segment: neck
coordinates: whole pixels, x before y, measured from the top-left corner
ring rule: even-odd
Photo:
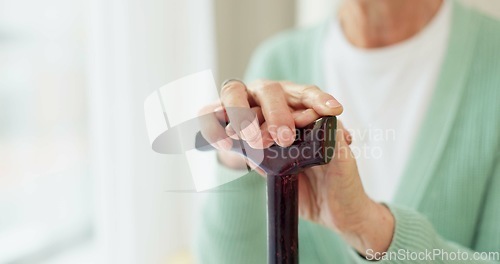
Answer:
[[[443,1],[444,0],[345,0],[341,6],[339,12],[340,23],[348,40],[354,45],[361,48],[374,48],[388,46],[405,40],[415,35],[427,25],[437,13]]]

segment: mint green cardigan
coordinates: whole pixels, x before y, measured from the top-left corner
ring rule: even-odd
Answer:
[[[453,20],[449,44],[435,92],[420,132],[393,203],[388,205],[395,218],[395,232],[388,252],[422,252],[437,249],[447,252],[466,252],[472,259],[475,252],[500,252],[500,35],[500,23],[458,3],[453,3]],[[222,186],[216,191],[207,193],[199,216],[195,247],[198,263],[221,264],[267,263],[266,228],[266,203],[265,180],[253,171],[246,176]],[[251,80],[259,78],[278,80],[288,80],[298,83],[315,84],[321,87],[324,83],[321,66],[321,46],[325,25],[318,27],[289,31],[276,36],[259,47],[250,64],[246,79]],[[299,244],[300,263],[362,263],[367,261],[361,257],[332,231],[302,219],[299,225]],[[219,165],[217,173],[221,175],[235,173]],[[382,263],[415,263],[410,261],[383,260]],[[492,262],[471,260],[464,263],[488,263]],[[436,263],[453,262],[437,259]]]

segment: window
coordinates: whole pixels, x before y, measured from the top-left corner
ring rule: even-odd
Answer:
[[[88,162],[85,82],[82,38],[83,32],[80,1],[51,0],[50,3],[31,0],[12,1],[0,0],[0,213],[0,263],[30,263],[42,260],[64,249],[88,240],[92,234],[91,215],[92,203],[90,178],[87,167]]]

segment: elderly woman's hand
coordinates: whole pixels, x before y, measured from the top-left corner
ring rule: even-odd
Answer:
[[[289,82],[279,82],[259,80],[247,86],[240,81],[229,81],[221,88],[221,101],[207,106],[200,110],[200,115],[207,116],[213,113],[212,122],[202,124],[202,134],[213,146],[219,150],[218,155],[221,162],[232,169],[245,169],[245,161],[237,154],[227,151],[232,147],[233,139],[239,138],[245,140],[251,147],[260,149],[266,148],[275,143],[284,147],[291,145],[295,137],[295,127],[305,126],[321,116],[341,115],[343,109],[340,103],[332,96],[322,91],[318,87],[311,85],[299,85]],[[225,121],[231,123],[226,128],[221,123]],[[217,111],[222,110],[221,104],[227,111]]]
[[[394,219],[388,208],[370,199],[364,191],[357,169],[356,161],[350,148],[350,136],[339,120],[338,122],[335,152],[331,161],[326,165],[309,168],[299,175],[299,212],[300,216],[336,231],[353,247],[364,256],[369,248],[374,253],[381,253],[386,252],[392,240],[394,225]]]
[[[287,82],[258,81],[246,87],[242,82],[233,81],[226,84],[221,90],[221,103],[226,110],[214,115],[220,120],[230,121],[230,126],[224,127],[217,122],[202,130],[204,137],[218,142],[213,145],[219,149],[219,158],[226,165],[234,168],[244,163],[240,156],[229,151],[233,141],[229,137],[242,139],[255,148],[266,148],[275,143],[281,146],[290,146],[295,138],[295,127],[302,127],[312,122],[321,116],[340,115],[343,110],[339,102],[333,97],[314,86],[299,85]],[[384,252],[388,249],[394,230],[394,219],[388,208],[370,199],[364,191],[358,172],[355,159],[350,149],[350,135],[345,130],[339,121],[334,158],[328,164],[305,169],[299,176],[299,213],[301,217],[320,224],[337,232],[353,247],[364,255],[369,248],[374,252]],[[231,111],[231,109],[246,109],[254,115],[247,115]],[[202,110],[203,114],[217,109],[217,103]]]

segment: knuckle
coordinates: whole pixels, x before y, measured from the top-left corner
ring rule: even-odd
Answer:
[[[255,86],[254,90],[256,94],[277,93],[282,91],[281,83],[274,81],[264,80],[266,81],[262,81],[255,85]]]
[[[319,91],[321,91],[318,86],[314,85],[305,85],[301,92],[301,96],[300,96],[303,100],[306,99],[315,99],[319,97],[320,95]]]
[[[302,93],[303,94],[315,94],[319,91],[320,91],[319,87],[315,85],[307,85],[303,88]]]
[[[221,89],[221,94],[238,93],[245,92],[246,88],[244,84],[240,82],[236,81],[232,81],[224,85]]]
[[[305,92],[306,91],[312,92],[311,91],[315,92],[320,90],[320,88],[318,86],[314,85],[306,85],[304,88]]]
[[[281,107],[274,107],[272,108],[267,110],[268,115],[272,118],[270,119],[276,120],[280,122],[285,122],[292,118],[292,114],[288,109]]]
[[[252,87],[257,87],[265,84],[269,82],[273,82],[272,81],[267,79],[260,78],[258,79],[257,79],[250,83],[249,88]]]

